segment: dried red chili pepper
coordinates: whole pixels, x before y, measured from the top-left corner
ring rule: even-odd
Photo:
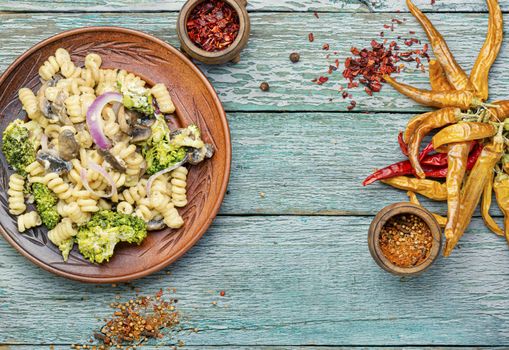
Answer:
[[[403,154],[403,155],[408,156],[408,147],[404,141],[403,138],[403,132],[399,132],[398,137],[398,142],[400,149]]]
[[[199,47],[206,51],[210,52],[223,50],[230,46],[237,37],[240,27],[238,14],[230,5],[220,0],[211,0],[199,4],[193,9],[187,21],[187,30],[189,38]]]
[[[378,180],[386,179],[398,176],[410,175],[414,174],[414,170],[409,160],[405,160],[390,165],[382,169],[377,170],[363,181],[363,186],[368,185]],[[427,178],[445,178],[447,175],[447,157],[445,164],[442,164],[441,154],[436,154],[424,157],[422,162],[421,162],[423,170]],[[477,144],[472,150],[469,155],[467,163],[467,169],[471,170],[475,164],[483,148],[481,145]],[[425,163],[431,163],[436,161],[437,166]]]

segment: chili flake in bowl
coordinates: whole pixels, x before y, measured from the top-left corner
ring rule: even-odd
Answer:
[[[250,29],[250,22],[246,8],[247,0],[188,0],[181,10],[177,23],[177,31],[181,44],[181,49],[191,57],[208,64],[221,64],[229,61],[236,62],[240,61],[240,52],[247,45]]]
[[[409,276],[418,274],[426,270],[436,261],[441,249],[442,234],[439,224],[430,212],[418,205],[410,203],[396,203],[381,210],[375,217],[370,227],[368,237],[368,243],[371,255],[380,267],[391,273],[402,276]]]

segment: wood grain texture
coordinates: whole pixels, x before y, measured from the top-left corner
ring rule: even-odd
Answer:
[[[131,0],[117,0],[113,1],[99,0],[62,0],[57,3],[49,0],[37,0],[33,1],[25,0],[11,0],[0,3],[0,11],[49,11],[50,6],[53,11],[118,11],[122,12],[143,11],[179,11],[186,0],[159,0],[155,1],[143,0],[139,1]],[[386,12],[407,11],[404,0],[302,0],[298,1],[292,0],[283,0],[279,1],[269,0],[249,0],[248,10],[253,11],[290,11],[295,12],[316,11],[339,12]],[[481,0],[438,0],[433,6],[429,0],[415,0],[416,4],[425,11],[464,12],[487,12],[485,2]],[[509,1],[501,0],[500,3],[503,10],[509,10]]]
[[[179,307],[186,317],[185,328],[199,328],[198,334],[181,333],[177,337],[189,345],[334,345],[509,345],[509,328],[507,290],[509,286],[506,269],[509,264],[509,250],[504,240],[487,232],[480,220],[475,219],[472,227],[461,241],[460,246],[448,259],[441,258],[426,274],[414,279],[399,279],[381,270],[369,256],[366,239],[370,217],[219,217],[201,241],[182,259],[165,271],[132,283],[115,287],[108,285],[93,286],[70,281],[49,274],[30,264],[2,241],[0,248],[0,319],[4,320],[0,334],[0,344],[66,344],[86,341],[88,337],[101,323],[98,319],[110,314],[109,303],[116,301],[117,293],[125,297],[134,294],[133,287],[140,287],[146,295],[162,288],[176,287]],[[227,293],[225,297],[218,296],[221,289]]]
[[[396,138],[399,130],[402,130],[412,115],[379,113],[359,114],[335,113],[229,113],[228,117],[231,129],[233,150],[231,178],[228,191],[221,209],[222,215],[259,214],[325,215],[373,215],[385,206],[400,201],[407,201],[406,193],[378,182],[365,188],[361,183],[375,168],[381,168],[398,161],[405,159],[399,150]],[[430,209],[444,213],[446,209],[445,203],[422,201]]]
[[[318,20],[310,13],[296,13],[289,16],[285,13],[257,13],[252,15],[252,29],[250,41],[243,53],[240,63],[221,66],[200,66],[214,85],[227,110],[246,111],[345,111],[349,101],[342,98],[337,89],[340,84],[345,85],[340,70],[336,71],[328,82],[320,86],[311,82],[312,78],[325,74],[329,63],[325,57],[327,52],[321,49],[323,43],[329,43],[331,48],[329,54],[338,49],[341,63],[347,57],[351,46],[364,47],[384,29],[382,24],[390,22],[395,14],[351,14],[323,13]],[[59,32],[80,26],[101,25],[115,25],[138,29],[153,34],[174,45],[178,46],[175,30],[176,13],[122,14],[117,13],[59,14],[0,14],[0,72],[16,57],[40,40]],[[459,62],[469,71],[484,40],[487,24],[487,14],[433,14],[431,18],[443,32]],[[386,85],[380,94],[370,97],[359,88],[353,92],[359,106],[354,111],[420,111],[425,110]],[[491,100],[508,98],[507,89],[509,85],[509,71],[503,68],[509,66],[509,46],[503,44],[499,58],[492,69],[490,85],[492,89]],[[391,35],[387,34],[388,38],[398,36],[409,37],[408,31],[417,31],[416,36],[424,40],[425,36],[416,23],[408,14],[398,14],[397,18],[408,19],[407,23],[401,26]],[[400,74],[401,81],[423,87],[427,86],[427,74],[418,72]],[[297,64],[291,64],[287,56],[293,51],[301,52],[301,61]],[[271,87],[270,92],[263,92],[258,88],[262,81],[268,81]],[[309,43],[307,36],[310,31],[315,34],[315,42]],[[335,55],[328,60],[333,64]]]

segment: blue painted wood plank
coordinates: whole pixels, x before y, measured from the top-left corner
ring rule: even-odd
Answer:
[[[48,11],[50,5],[54,11],[79,11],[83,12],[98,11],[118,11],[122,12],[143,11],[179,11],[186,0],[161,0],[155,1],[143,0],[139,1],[131,0],[118,0],[114,1],[98,0],[61,0],[57,2],[46,0],[9,0],[0,2],[0,11]],[[297,12],[316,11],[339,12],[367,12],[371,11],[382,12],[408,11],[404,0],[305,0],[298,1],[288,0],[275,1],[271,0],[249,0],[248,10],[253,11],[280,11]],[[487,11],[485,2],[481,0],[459,0],[437,1],[433,6],[429,0],[415,0],[416,4],[425,11],[438,12],[476,12]],[[509,1],[501,0],[500,3],[503,10],[509,10]]]
[[[85,285],[53,276],[32,265],[2,241],[0,247],[0,343],[29,344],[66,344],[84,341],[102,323],[97,320],[111,313],[108,306],[118,294],[124,297],[135,294],[131,288],[137,286],[147,295],[161,288],[176,287],[180,309],[189,321],[189,326],[199,328],[198,334],[178,335],[188,345],[202,346],[230,344],[235,345],[376,345],[509,345],[509,309],[507,267],[509,263],[509,250],[504,240],[488,232],[480,220],[475,218],[473,227],[460,242],[460,247],[449,259],[443,259],[423,276],[412,279],[401,279],[388,274],[375,265],[368,252],[366,240],[370,217],[332,217],[257,216],[253,217],[218,217],[212,228],[192,251],[167,270],[127,285],[117,287]],[[226,290],[226,297],[219,297],[219,290]]]
[[[338,50],[338,58],[342,63],[349,55],[351,46],[365,47],[385,29],[387,38],[416,36],[424,40],[425,36],[413,18],[407,14],[398,14],[398,18],[407,19],[406,24],[402,25],[392,34],[382,26],[396,16],[392,13],[370,14],[323,13],[318,20],[310,13],[296,13],[289,16],[285,13],[254,13],[252,17],[252,32],[249,45],[243,53],[241,63],[216,66],[200,65],[215,87],[227,110],[232,111],[346,111],[349,100],[343,99],[338,91],[339,84],[346,86],[340,69],[332,74],[328,82],[320,86],[310,80],[326,73],[329,63],[333,63],[335,58],[333,51]],[[62,31],[82,26],[99,25],[117,25],[143,30],[159,37],[174,45],[178,45],[175,30],[176,13],[134,13],[127,15],[120,13],[98,13],[17,14],[5,13],[0,15],[0,71],[4,70],[14,58],[42,39]],[[458,61],[468,71],[471,67],[483,42],[487,25],[487,15],[474,13],[462,14],[433,14],[431,18],[443,33]],[[354,89],[353,94],[358,106],[354,111],[405,111],[412,112],[425,110],[388,87],[384,87],[381,93],[370,98],[361,88]],[[509,83],[509,71],[503,67],[509,66],[509,46],[503,44],[500,56],[491,73],[492,100],[508,98],[507,87]],[[427,73],[407,72],[400,75],[402,81],[422,87],[427,87]],[[293,50],[301,53],[301,61],[297,64],[291,64],[288,57]],[[272,89],[267,92],[260,91],[259,86],[262,81],[268,81]],[[308,40],[308,32],[314,32],[315,40],[312,44]],[[331,51],[325,51],[321,49],[323,43],[330,43]],[[416,35],[410,35],[408,31],[416,31]],[[325,58],[327,54],[333,54],[329,60]]]

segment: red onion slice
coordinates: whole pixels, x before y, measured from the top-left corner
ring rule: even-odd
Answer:
[[[88,165],[90,169],[95,171],[99,173],[106,179],[108,183],[111,187],[111,192],[108,194],[102,194],[95,191],[91,188],[88,182],[87,175],[87,170],[83,167],[80,172],[80,176],[84,186],[89,192],[98,197],[106,198],[115,197],[117,194],[117,188],[115,183],[111,176],[107,172],[103,167],[88,159]]]
[[[150,197],[150,193],[151,187],[155,179],[160,176],[168,172],[172,171],[186,163],[188,158],[186,154],[186,157],[181,161],[171,166],[156,173],[149,178],[147,182],[146,187],[147,197]]]
[[[110,140],[106,137],[103,131],[103,122],[101,113],[103,109],[108,103],[115,102],[121,103],[123,99],[122,95],[120,93],[112,92],[107,92],[97,97],[87,110],[86,120],[89,131],[92,138],[95,144],[100,148],[104,150],[112,147]]]
[[[43,133],[41,137],[40,146],[41,144],[41,151],[43,152],[47,152],[48,150],[48,137],[47,135]]]

